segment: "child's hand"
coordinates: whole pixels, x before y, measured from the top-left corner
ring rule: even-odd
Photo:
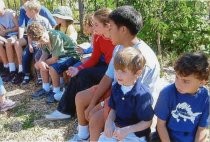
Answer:
[[[0,36],[5,36],[6,34],[6,30],[1,24],[0,26]]]
[[[82,54],[84,53],[83,49],[80,47],[78,45],[76,49],[77,53]]]
[[[104,132],[107,137],[111,138],[112,137],[114,133],[113,133],[115,130],[115,125],[113,121],[107,119],[106,123],[105,124]]]
[[[78,74],[79,70],[75,67],[69,67],[67,71],[66,70],[67,75],[71,76],[72,77],[76,76]]]
[[[40,62],[37,62],[37,66],[38,66],[40,70],[44,71],[48,71],[49,69],[49,68],[48,64],[42,61],[38,61]]]
[[[124,139],[128,134],[128,131],[126,127],[122,127],[124,128],[116,128],[113,134],[114,137],[116,137],[116,139],[120,140],[120,141]]]

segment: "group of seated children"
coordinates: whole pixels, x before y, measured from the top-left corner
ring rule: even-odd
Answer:
[[[59,102],[57,109],[44,117],[51,120],[67,119],[77,114],[78,122],[78,132],[69,141],[81,141],[85,140],[94,141],[134,141],[142,142],[149,141],[154,113],[157,117],[157,123],[156,127],[160,140],[165,142],[174,141],[183,142],[206,141],[209,114],[209,92],[204,86],[209,79],[210,67],[207,57],[202,53],[191,53],[183,54],[175,63],[174,68],[176,76],[175,82],[165,87],[160,93],[157,91],[160,72],[160,66],[157,58],[155,54],[152,50],[144,41],[137,38],[137,34],[141,29],[143,25],[143,20],[141,15],[131,6],[121,6],[112,11],[106,7],[98,10],[92,15],[87,15],[84,22],[84,28],[87,35],[90,35],[91,39],[90,47],[87,50],[77,46],[77,33],[73,26],[73,19],[71,10],[67,6],[62,6],[53,11],[53,15],[56,19],[57,25],[47,19],[46,13],[41,11],[45,9],[38,1],[34,0],[25,1],[20,13],[19,22],[19,32],[17,19],[14,13],[5,9],[4,1],[0,0],[0,22],[2,30],[0,30],[0,56],[3,62],[4,70],[1,74],[4,82],[10,81],[15,84],[27,84],[31,79],[29,64],[34,53],[35,63],[34,65],[42,80],[37,83],[42,84],[42,88],[32,94],[32,99],[38,99],[46,97],[46,103],[50,103]],[[14,102],[5,98],[5,90],[0,77],[0,110],[5,111],[15,106]],[[72,77],[62,93],[63,79],[63,72]],[[14,50],[17,55],[18,63],[18,71],[16,71],[13,54]],[[80,54],[87,53],[93,52],[87,59],[81,60]],[[23,33],[23,26],[27,26],[27,38]],[[153,101],[159,95],[157,102],[154,108]],[[1,18],[7,19],[2,22]],[[21,20],[27,23],[20,23]],[[49,82],[52,81],[52,88]],[[27,48],[23,49],[27,44]]]

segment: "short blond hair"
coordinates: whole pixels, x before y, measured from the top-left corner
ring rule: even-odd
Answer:
[[[25,10],[34,10],[38,12],[40,11],[41,7],[41,5],[39,1],[35,0],[30,0],[32,1],[27,1],[24,5]]]
[[[114,58],[114,66],[115,70],[120,70],[125,71],[123,70],[127,69],[133,73],[136,74],[138,70],[143,70],[146,61],[140,50],[136,48],[132,47],[127,47],[123,49],[118,51],[116,54]]]

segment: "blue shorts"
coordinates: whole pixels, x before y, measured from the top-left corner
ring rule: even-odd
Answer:
[[[65,57],[61,58],[55,63],[51,65],[56,71],[59,75],[60,74],[67,70],[70,66],[72,66],[78,62],[79,62],[79,60],[72,57]]]

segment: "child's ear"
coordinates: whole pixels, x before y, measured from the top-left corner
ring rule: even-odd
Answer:
[[[205,80],[201,80],[200,85],[202,86],[206,84],[208,82]]]
[[[142,70],[138,70],[135,75],[138,77],[142,74]]]

